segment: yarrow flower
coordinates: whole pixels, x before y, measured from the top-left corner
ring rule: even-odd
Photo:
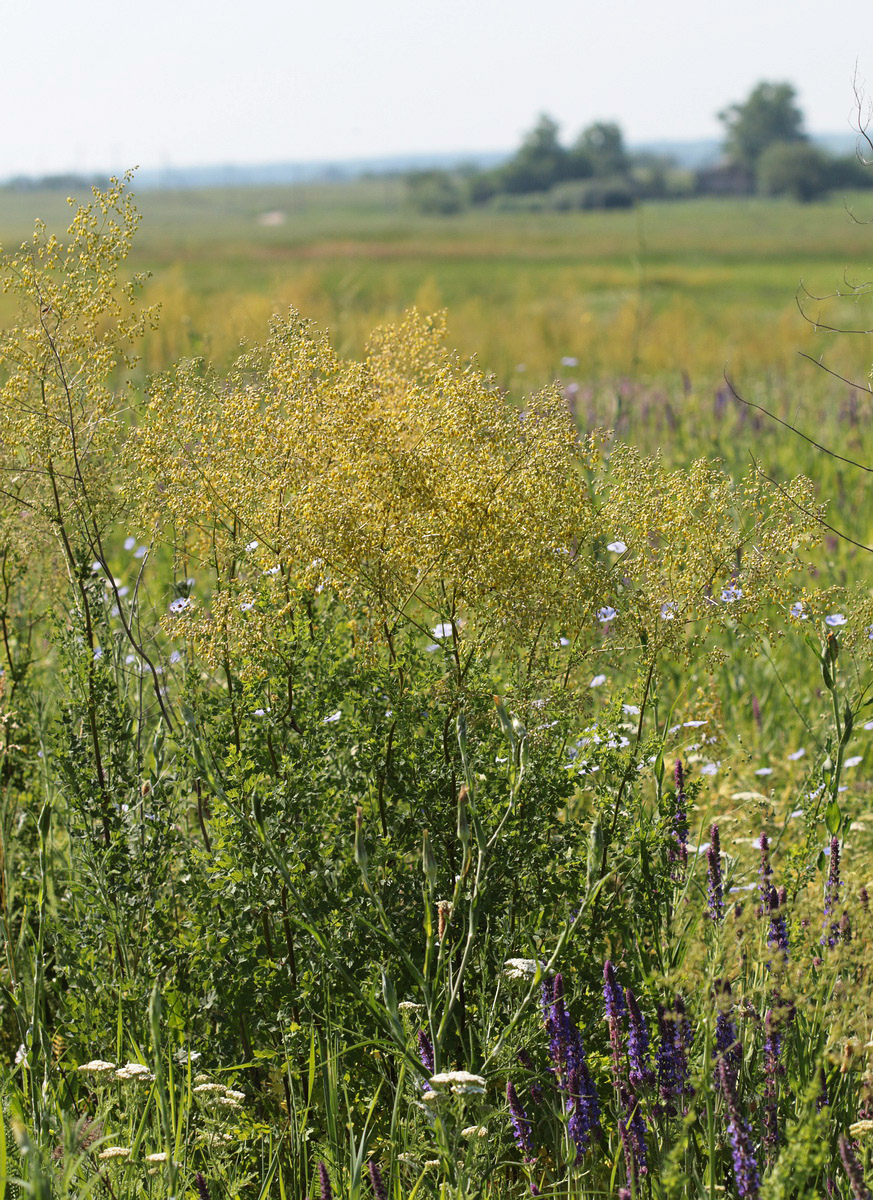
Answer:
[[[108,1146],[99,1152],[98,1157],[103,1160],[123,1158],[128,1158],[131,1154],[131,1149],[126,1147],[118,1146]]]
[[[484,1094],[486,1087],[486,1080],[482,1076],[461,1070],[438,1073],[430,1077],[429,1082],[433,1089],[449,1088],[453,1094],[460,1095]]]
[[[103,1074],[116,1070],[116,1065],[103,1060],[95,1059],[76,1068],[80,1073],[95,1074]]]

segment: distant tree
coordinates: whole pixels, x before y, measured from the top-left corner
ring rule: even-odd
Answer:
[[[407,177],[410,200],[417,210],[425,214],[442,215],[451,215],[460,211],[465,205],[466,195],[458,180],[446,171],[433,170],[410,173]]]
[[[597,122],[584,129],[577,139],[570,152],[571,162],[587,163],[590,169],[588,173],[598,178],[623,175],[627,173],[630,164],[621,129],[617,124],[609,122]],[[585,178],[584,174],[574,174],[574,178]]]
[[[757,163],[757,183],[759,192],[765,195],[777,196],[784,195],[806,202],[823,195],[830,187],[828,157],[816,147],[804,142],[782,142],[771,143],[761,154]]]
[[[519,193],[547,190],[566,177],[568,154],[558,139],[559,125],[551,118],[543,113],[533,129],[527,134],[515,155],[506,163],[501,172],[502,190]]]
[[[803,128],[803,115],[796,103],[796,90],[787,82],[778,83],[762,82],[755,87],[745,102],[733,104],[717,115],[726,128],[725,151],[731,159],[750,170],[754,170],[761,156],[768,147],[778,142],[805,142],[807,138]]]

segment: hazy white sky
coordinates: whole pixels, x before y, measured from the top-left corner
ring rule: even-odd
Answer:
[[[856,66],[860,80],[873,95],[873,13],[868,0],[835,0],[827,12],[821,0],[645,0],[246,0],[1,0],[3,59],[0,74],[0,178],[19,172],[355,157],[421,151],[511,149],[542,110],[556,116],[568,137],[596,118],[619,120],[629,141],[718,136],[716,112],[764,79],[794,82],[810,129],[815,132],[848,131]]]

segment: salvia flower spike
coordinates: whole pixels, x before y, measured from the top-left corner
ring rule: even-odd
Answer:
[[[386,1186],[383,1180],[379,1166],[376,1161],[371,1159],[368,1164],[368,1168],[373,1194],[376,1200],[388,1200],[388,1195]]]
[[[321,1200],[333,1200],[333,1194],[330,1180],[326,1166],[323,1161],[318,1164],[318,1170],[321,1194]]]
[[[841,1134],[838,1139],[839,1153],[847,1176],[849,1180],[851,1190],[854,1200],[871,1200],[871,1193],[867,1188],[864,1180],[863,1171],[852,1146],[845,1135]]]
[[[526,1162],[533,1161],[533,1143],[531,1129],[531,1123],[520,1102],[515,1088],[512,1082],[508,1082],[506,1094],[515,1141]]]
[[[734,1176],[738,1195],[743,1200],[758,1200],[760,1189],[760,1176],[749,1127],[740,1113],[731,1073],[725,1060],[721,1059],[718,1066],[721,1089],[726,1101],[728,1131],[731,1147]]]
[[[723,886],[720,857],[720,844],[719,829],[717,824],[712,824],[710,831],[710,844],[707,851],[708,873],[708,911],[712,920],[719,923],[722,919],[724,914]]]

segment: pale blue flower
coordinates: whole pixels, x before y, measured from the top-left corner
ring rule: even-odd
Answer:
[[[721,596],[722,603],[734,603],[743,597],[743,589],[733,583],[722,591]]]
[[[324,718],[323,723],[335,723],[339,721],[342,715],[341,710],[338,710],[326,718]]]
[[[856,766],[862,762],[863,755],[857,755],[846,759],[844,765],[847,767],[852,767]]]
[[[773,773],[773,767],[764,767],[756,770],[755,772],[756,776],[768,776]]]
[[[148,546],[144,545],[140,545],[135,551],[133,556],[137,559],[143,559],[148,552]]]
[[[721,763],[710,762],[700,768],[700,775],[715,776],[718,772]]]
[[[136,538],[132,536],[128,536],[124,543],[124,549],[130,551],[135,547],[136,543]]]
[[[797,750],[791,753],[787,757],[788,761],[797,761],[803,757],[804,757],[806,753],[805,748],[802,747]]]
[[[569,367],[577,367],[579,361],[577,357],[573,356],[564,356],[561,360],[562,366]]]
[[[674,601],[667,601],[662,604],[660,614],[662,620],[671,620],[675,619],[677,605]]]
[[[803,602],[799,601],[791,605],[790,611],[790,615],[796,619],[805,620],[808,618],[808,614],[804,610],[804,606]]]
[[[170,613],[177,615],[190,607],[191,603],[190,599],[186,597],[179,597],[171,602],[169,605],[169,609]]]
[[[848,618],[843,613],[834,613],[826,616],[825,618],[825,622],[828,626],[835,627],[841,626],[847,623]]]
[[[596,688],[601,686],[606,683],[608,677],[604,674],[598,674],[593,677],[589,684],[589,688]]]
[[[607,549],[611,552],[618,554],[624,554],[627,550],[627,546],[622,540],[617,540],[608,544]]]
[[[256,540],[251,540],[245,547],[246,552],[250,553],[257,549],[260,543]]]
[[[597,620],[603,623],[611,622],[617,615],[617,611],[612,606],[604,606],[598,610],[596,614]]]
[[[432,629],[432,635],[435,640],[451,638],[453,634],[453,625],[449,622],[441,622]]]

